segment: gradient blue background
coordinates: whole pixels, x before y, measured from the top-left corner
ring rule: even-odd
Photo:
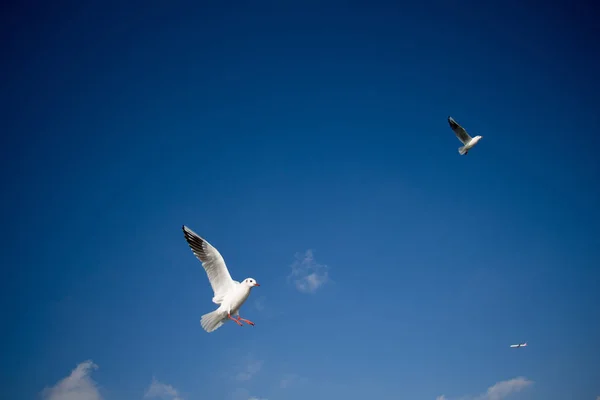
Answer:
[[[90,1],[51,5],[33,1],[2,5],[1,177],[2,353],[0,384],[3,398],[33,399],[87,358],[101,366],[93,375],[107,400],[141,398],[153,376],[178,388],[186,399],[224,399],[238,387],[230,379],[232,361],[250,356],[264,362],[262,370],[245,386],[253,395],[274,399],[432,399],[481,393],[496,382],[524,375],[536,383],[515,398],[535,400],[592,399],[600,394],[600,171],[598,157],[600,130],[598,13],[586,3],[458,2],[433,1],[400,5],[389,2],[305,1],[238,2]],[[235,279],[254,277],[263,285],[253,292],[241,315],[256,322],[255,329],[228,324],[212,335],[201,330],[199,317],[214,308],[206,276],[182,237],[181,225],[185,223],[220,249]],[[286,279],[295,254],[313,248],[316,262],[328,265],[331,281],[312,295],[300,293]],[[448,114],[482,140],[465,158],[458,155],[459,142],[446,123]],[[306,381],[284,390],[278,386],[286,373],[301,375]],[[531,347],[512,351],[507,345],[526,340]]]

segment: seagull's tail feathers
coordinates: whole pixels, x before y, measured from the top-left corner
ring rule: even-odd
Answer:
[[[215,311],[202,315],[200,323],[203,329],[208,332],[212,332],[220,327],[224,324],[226,320],[224,319],[222,311],[219,309],[215,310]]]
[[[462,155],[466,154],[466,151],[465,146],[462,146],[458,148],[458,151],[460,155]]]

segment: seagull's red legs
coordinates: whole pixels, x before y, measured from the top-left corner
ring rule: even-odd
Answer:
[[[240,320],[243,321],[248,324],[253,326],[256,324],[251,321],[243,318],[242,319],[239,315],[237,320],[240,321]]]
[[[233,318],[232,318],[230,314],[228,314],[228,318],[232,320],[238,324],[239,326],[243,326],[237,319]]]

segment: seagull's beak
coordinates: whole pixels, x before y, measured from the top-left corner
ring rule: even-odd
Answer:
[[[259,286],[261,285],[257,283],[256,282],[254,286]]]

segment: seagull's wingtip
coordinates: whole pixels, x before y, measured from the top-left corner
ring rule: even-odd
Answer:
[[[204,241],[204,239],[194,231],[188,227],[184,225],[183,224],[182,228],[184,235],[187,238],[185,239],[193,238],[197,238],[203,241]]]
[[[182,225],[182,230],[184,234],[186,237],[193,234],[194,232],[189,228],[185,225]]]

